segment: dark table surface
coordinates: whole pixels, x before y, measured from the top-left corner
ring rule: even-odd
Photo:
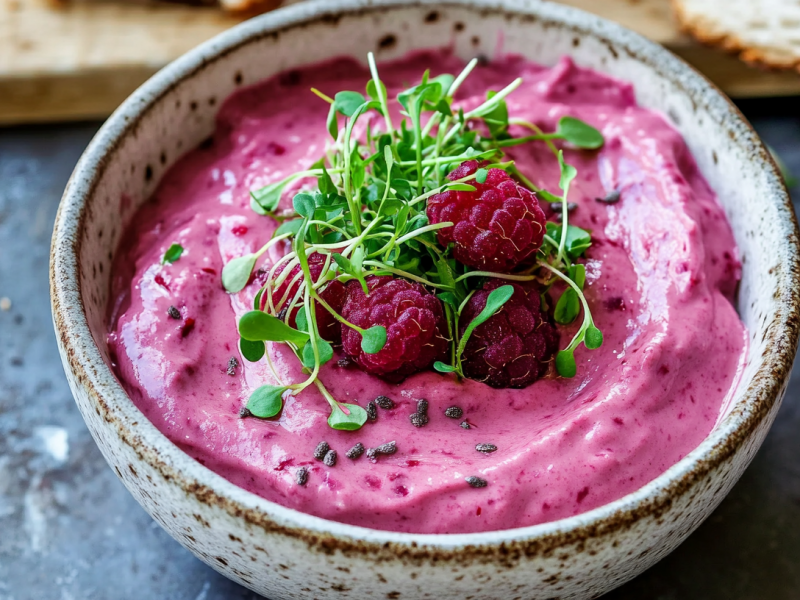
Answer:
[[[258,598],[255,594],[231,582],[197,560],[169,536],[141,509],[107,466],[84,425],[67,386],[55,344],[48,293],[48,259],[51,229],[61,193],[75,162],[99,125],[91,123],[0,129],[0,298],[10,299],[11,306],[0,299],[0,600],[79,600],[132,599],[208,600]],[[750,468],[716,512],[678,550],[632,582],[605,597],[612,599],[692,600],[800,599],[800,368],[795,371],[777,421]],[[765,140],[776,150],[795,173],[800,174],[800,98],[746,103],[742,107]]]

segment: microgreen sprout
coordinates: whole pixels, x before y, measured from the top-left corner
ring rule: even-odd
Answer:
[[[481,312],[467,325],[463,334],[454,345],[455,349],[455,365],[447,365],[438,360],[434,365],[435,370],[445,373],[456,372],[463,378],[463,371],[461,359],[468,340],[474,330],[480,325],[485,322],[500,310],[505,303],[511,298],[514,292],[514,288],[509,285],[504,285],[494,290],[488,295],[485,306]],[[460,311],[455,311],[456,317],[455,332],[459,330],[458,315]],[[447,296],[442,300],[449,304],[451,300],[451,296]]]
[[[560,375],[571,378],[578,370],[573,353],[581,343],[590,350],[602,345],[602,333],[595,326],[583,289],[587,280],[584,266],[577,261],[591,245],[591,233],[569,224],[569,188],[577,173],[556,143],[589,151],[603,146],[603,135],[592,126],[568,115],[560,119],[555,132],[544,132],[534,124],[510,118],[505,99],[523,83],[519,78],[497,92],[489,91],[484,102],[465,113],[454,99],[459,88],[478,63],[473,59],[459,75],[424,73],[419,83],[390,97],[389,87],[381,79],[373,54],[368,55],[370,77],[364,93],[347,90],[330,95],[312,88],[321,101],[330,104],[327,125],[331,138],[326,154],[311,167],[251,192],[252,209],[281,221],[272,238],[256,252],[231,260],[222,271],[222,284],[231,294],[245,289],[259,258],[272,246],[282,241],[289,251],[270,267],[264,285],[256,292],[252,310],[241,316],[238,325],[241,355],[249,361],[271,360],[265,342],[286,344],[297,357],[307,378],[300,383],[264,385],[253,391],[246,408],[255,416],[265,418],[279,415],[284,399],[314,385],[330,405],[329,425],[336,430],[356,430],[368,422],[365,408],[337,401],[319,378],[322,367],[333,359],[334,350],[319,332],[317,311],[328,311],[342,326],[359,332],[363,353],[378,354],[387,342],[387,329],[381,325],[363,329],[345,319],[324,300],[322,291],[333,281],[356,281],[368,296],[370,276],[391,274],[422,284],[435,291],[445,310],[452,363],[435,362],[434,369],[463,377],[462,355],[473,331],[503,308],[515,292],[512,285],[501,285],[488,295],[485,307],[469,324],[458,321],[466,304],[487,277],[513,282],[538,281],[548,290],[559,281],[565,287],[553,311],[558,324],[571,324],[583,312],[583,323],[568,346],[559,352],[555,364]],[[561,205],[561,223],[549,223],[535,263],[513,273],[478,271],[455,261],[450,248],[440,247],[435,232],[454,223],[428,223],[425,201],[444,190],[473,191],[487,180],[489,168],[502,168],[538,195],[540,200]],[[558,194],[539,188],[504,157],[504,148],[530,143],[544,143],[552,152],[560,173]],[[303,189],[292,198],[293,218],[277,212],[282,195],[291,183],[316,177],[317,189]],[[466,160],[487,161],[475,174],[450,182],[445,176]],[[323,268],[312,277],[309,259],[314,254]],[[369,112],[380,116],[361,128],[358,123]],[[511,131],[529,129],[533,134],[514,138]],[[401,121],[393,120],[399,107]]]

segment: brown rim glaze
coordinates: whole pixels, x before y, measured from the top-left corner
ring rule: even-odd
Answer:
[[[800,314],[800,254],[797,225],[789,196],[773,160],[738,110],[710,83],[664,49],[623,28],[572,8],[537,2],[486,0],[409,1],[395,0],[332,0],[299,5],[254,19],[197,48],[157,74],[124,103],[96,135],[77,166],[66,189],[55,223],[50,269],[53,316],[58,340],[74,379],[89,393],[96,412],[140,458],[154,468],[167,480],[201,503],[215,506],[268,532],[303,540],[312,552],[368,555],[377,562],[400,559],[411,564],[434,561],[489,562],[511,567],[523,556],[550,555],[559,548],[627,528],[646,517],[658,517],[670,508],[677,497],[687,494],[713,470],[741,448],[775,406],[789,378],[798,342],[798,318]],[[141,119],[181,81],[193,77],[215,61],[255,41],[321,21],[334,24],[345,15],[391,10],[407,5],[456,6],[487,14],[497,14],[569,29],[576,36],[592,36],[650,66],[664,78],[678,84],[697,105],[703,106],[767,175],[766,201],[773,203],[781,218],[775,223],[783,242],[778,249],[776,302],[778,306],[764,333],[769,347],[741,399],[698,449],[651,483],[624,498],[575,517],[531,527],[466,535],[425,535],[393,533],[340,524],[287,509],[238,488],[186,456],[138,412],[102,358],[84,313],[80,283],[82,234],[87,213],[86,205],[120,141],[136,129]]]

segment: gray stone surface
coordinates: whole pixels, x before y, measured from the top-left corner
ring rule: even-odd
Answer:
[[[59,362],[50,316],[48,293],[48,257],[51,229],[60,195],[72,168],[97,126],[96,124],[0,129],[0,297],[12,300],[10,310],[0,310],[0,600],[89,600],[120,599],[221,600],[257,598],[254,594],[221,577],[178,545],[139,507],[105,463],[94,444],[72,400]],[[634,581],[606,596],[610,599],[708,600],[791,599],[800,598],[800,389],[800,372],[795,371],[785,402],[774,427],[750,469],[713,516],[674,553]],[[796,173],[800,174],[800,117],[757,117],[754,124]],[[760,105],[751,111],[767,114],[775,104]]]

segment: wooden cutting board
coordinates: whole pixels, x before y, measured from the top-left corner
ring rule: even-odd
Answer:
[[[103,118],[138,86],[159,69],[197,44],[234,25],[241,20],[211,8],[190,7],[172,4],[146,5],[129,4],[122,0],[116,3],[76,2],[59,6],[52,0],[0,0],[0,124]],[[678,31],[667,0],[563,0],[568,4],[616,21],[661,43],[700,69],[732,97],[744,97],[800,94],[800,76],[796,73],[765,72],[747,66],[720,51],[700,46]]]

